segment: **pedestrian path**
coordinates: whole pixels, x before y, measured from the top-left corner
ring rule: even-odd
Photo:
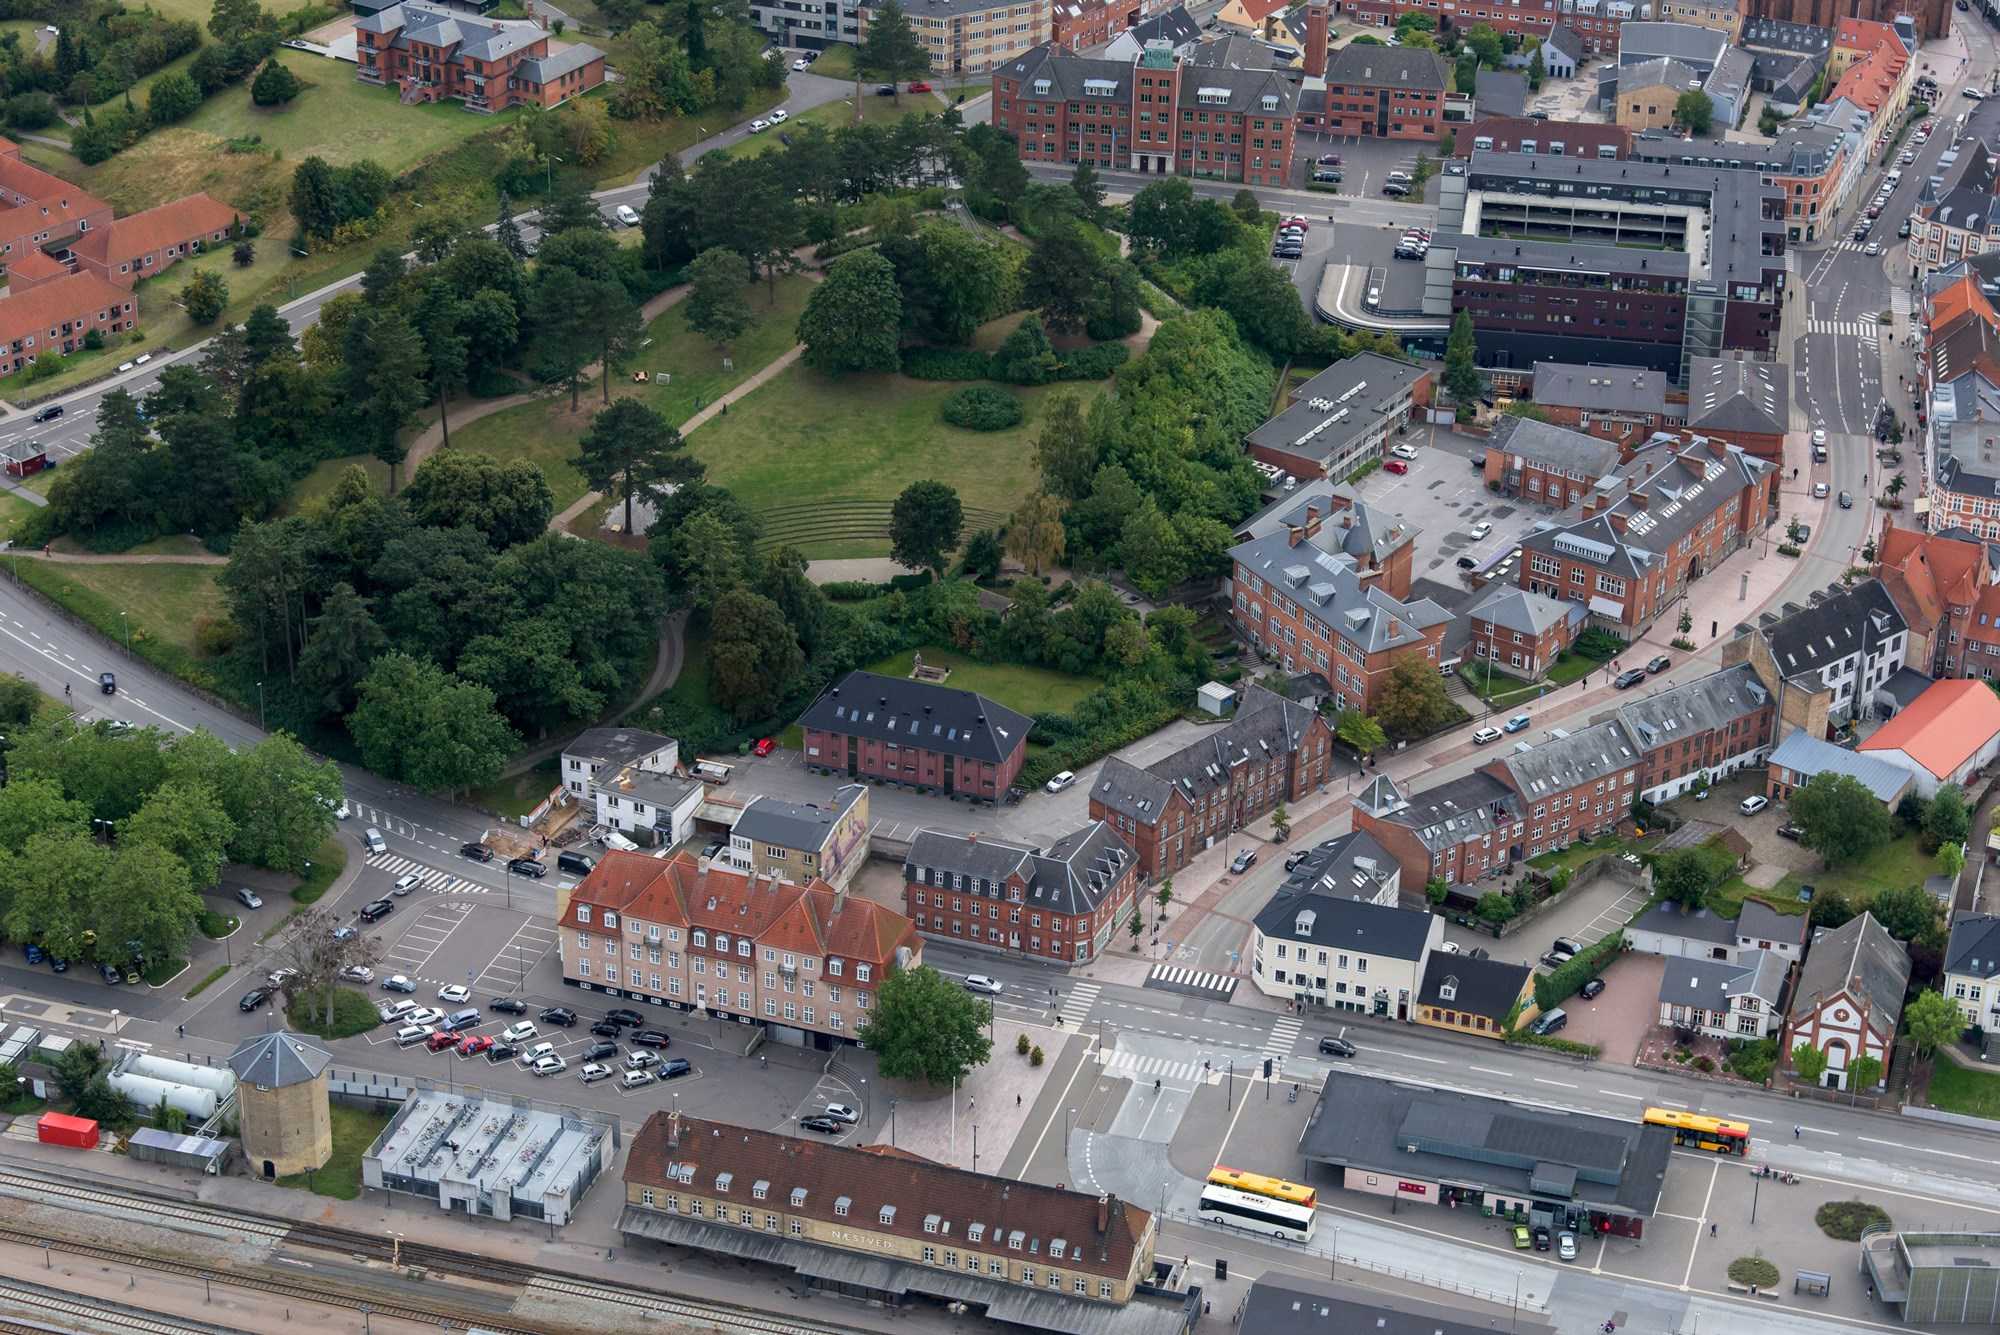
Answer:
[[[1282,1060],[1290,1056],[1302,1027],[1300,1019],[1282,1018],[1275,1022],[1262,1051],[1267,1056]]]
[[[1808,322],[1808,333],[1827,334],[1856,338],[1871,344],[1878,342],[1881,328],[1875,321],[1812,319]]]
[[[1232,974],[1205,971],[1179,966],[1161,964],[1154,967],[1145,982],[1144,987],[1183,992],[1225,1000],[1231,996],[1239,980]]]
[[[489,887],[463,880],[448,873],[399,855],[387,855],[367,863],[370,868],[386,871],[398,879],[407,874],[417,874],[421,887],[440,894],[488,894],[494,891]]]
[[[1058,1014],[1063,1025],[1074,1030],[1081,1028],[1088,1018],[1102,989],[1102,985],[1095,983],[1079,983],[1074,985],[1064,997]]]
[[[1212,1073],[1205,1071],[1200,1061],[1179,1061],[1121,1051],[1099,1051],[1099,1058],[1104,1075],[1131,1077],[1136,1082],[1158,1080],[1165,1084],[1190,1087],[1206,1082]]]

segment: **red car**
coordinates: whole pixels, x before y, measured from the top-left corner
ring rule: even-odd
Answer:
[[[1400,459],[1392,458],[1385,461],[1383,465],[1384,471],[1397,475],[1407,474],[1409,470],[1407,462]]]
[[[754,754],[759,757],[769,756],[775,745],[773,738],[766,737],[758,740],[753,747]]]
[[[450,1049],[456,1049],[460,1042],[460,1037],[456,1033],[447,1031],[441,1031],[431,1034],[426,1042],[429,1051],[434,1053]]]
[[[932,91],[931,86],[926,82],[917,81],[907,85],[907,91],[914,93],[928,93]]]
[[[461,1056],[469,1057],[479,1055],[490,1049],[495,1041],[488,1035],[468,1035],[460,1044],[458,1050]]]

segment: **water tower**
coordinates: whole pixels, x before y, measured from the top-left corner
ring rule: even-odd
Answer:
[[[321,1168],[331,1156],[330,1108],[326,1071],[332,1055],[314,1039],[283,1031],[260,1034],[245,1040],[231,1054],[228,1064],[237,1077],[236,1094],[240,1140],[251,1171],[268,1179]]]

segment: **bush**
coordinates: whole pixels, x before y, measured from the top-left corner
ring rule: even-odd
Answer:
[[[1130,350],[1123,342],[1106,342],[1078,348],[1060,359],[1056,373],[1056,379],[1066,381],[1089,381],[1107,378],[1130,359]]]
[[[1713,1073],[1716,1069],[1716,1064],[1712,1058],[1702,1055],[1694,1058],[1691,1064],[1695,1069],[1704,1073]]]
[[[1030,1053],[1030,1067],[1039,1067],[1044,1064],[1044,1050],[1038,1045],[1034,1045]]]
[[[1760,1257],[1739,1257],[1730,1263],[1727,1272],[1729,1279],[1735,1283],[1761,1289],[1771,1288],[1778,1283],[1780,1275],[1776,1266]]]
[[[1606,662],[1626,649],[1626,643],[1615,635],[1601,628],[1591,628],[1578,636],[1572,647],[1574,653],[1597,662]]]
[[[835,581],[820,586],[820,590],[829,600],[846,602],[863,601],[880,595],[885,590],[882,585],[865,581]]]
[[[14,128],[26,131],[38,130],[54,123],[58,114],[55,100],[47,92],[27,92],[8,98],[5,111],[7,123]]]
[[[1755,1041],[1732,1042],[1730,1054],[1726,1062],[1727,1068],[1739,1077],[1760,1085],[1769,1078],[1777,1062],[1777,1042],[1774,1037]]]
[[[1029,1037],[1024,1031],[1017,1035],[1016,1052],[1027,1056],[1031,1046]]]
[[[1025,763],[1016,781],[1027,788],[1039,787],[1061,770],[1079,771],[1096,759],[1158,730],[1181,714],[1180,702],[1158,687],[1142,681],[1125,681],[1101,688],[1077,703],[1072,714],[1046,713],[1037,715],[1029,738],[1044,748]]]
[[[1508,1043],[1536,1047],[1569,1055],[1594,1059],[1602,1053],[1599,1046],[1562,1038],[1556,1035],[1537,1035],[1522,1029],[1508,1034]]]
[[[943,381],[993,379],[993,358],[988,354],[971,349],[912,347],[904,350],[902,357],[903,373],[913,379]]]
[[[197,615],[192,628],[196,653],[203,658],[221,657],[231,652],[236,645],[239,635],[237,625],[227,617],[205,613]]]
[[[303,88],[301,81],[285,66],[274,58],[265,63],[252,82],[251,91],[252,100],[256,105],[265,107],[284,104],[293,100]]]
[[[1480,896],[1475,907],[1475,915],[1483,921],[1496,925],[1503,923],[1516,916],[1518,911],[1511,897],[1495,891],[1489,891]]]
[[[1839,1241],[1854,1242],[1859,1240],[1866,1229],[1876,1226],[1888,1228],[1892,1221],[1888,1213],[1879,1206],[1860,1200],[1826,1202],[1819,1207],[1814,1216],[1816,1225],[1828,1236]]]
[[[992,376],[1012,384],[1037,385],[1046,383],[1057,377],[1058,359],[1039,318],[1031,311],[1008,336],[992,360]]]
[[[982,386],[974,386],[957,391],[945,400],[941,409],[941,417],[949,424],[976,431],[1002,430],[1016,425],[1022,420],[1023,412],[1020,402],[1012,395],[1000,390]]]
[[[343,1038],[368,1031],[382,1023],[375,1004],[367,995],[353,988],[335,988],[331,1023],[326,1023],[325,999],[317,992],[290,999],[287,1009],[287,1022],[293,1030],[328,1039]]]
[[[1558,1006],[1573,995],[1623,949],[1625,943],[1622,933],[1613,933],[1586,947],[1583,952],[1550,973],[1537,975],[1534,980],[1535,998],[1538,1006],[1545,1012]]]

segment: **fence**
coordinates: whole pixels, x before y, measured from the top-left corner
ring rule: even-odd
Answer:
[[[1932,1108],[1909,1105],[1904,1105],[1900,1110],[1902,1116],[1969,1129],[1989,1132],[2000,1131],[2000,1121],[1966,1114],[1960,1114]]]
[[[543,800],[531,811],[521,817],[519,822],[522,829],[530,829],[538,822],[555,806],[569,801],[569,791],[559,782]]]

